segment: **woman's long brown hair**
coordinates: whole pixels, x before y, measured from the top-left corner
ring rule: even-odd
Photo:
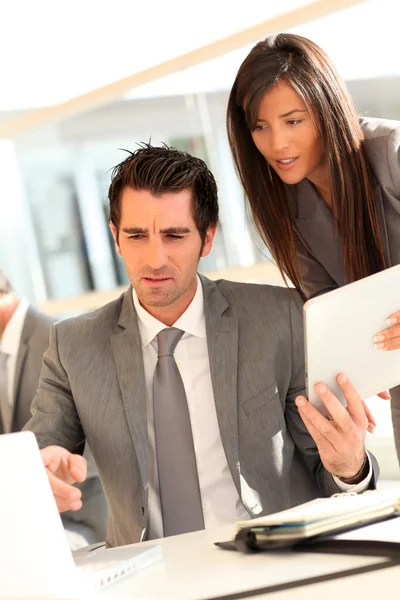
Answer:
[[[267,163],[254,144],[251,134],[256,124],[259,106],[263,97],[278,81],[283,80],[292,86],[309,108],[321,138],[329,171],[333,215],[337,232],[341,235],[343,250],[343,264],[347,282],[355,281],[383,269],[385,265],[373,191],[372,172],[363,147],[363,134],[356,111],[345,85],[324,51],[311,41],[303,37],[291,34],[281,34],[267,38],[252,49],[240,67],[230,94],[227,113],[227,127],[229,140],[237,172],[245,191],[256,226],[285,279],[289,279],[305,300],[297,254],[293,221],[285,191],[285,184]]]

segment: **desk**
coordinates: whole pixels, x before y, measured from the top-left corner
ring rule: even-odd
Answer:
[[[101,595],[102,600],[204,600],[232,594],[238,600],[242,598],[293,600],[328,600],[342,598],[359,597],[363,600],[383,598],[387,600],[400,598],[400,566],[393,567],[290,589],[258,594],[239,594],[250,589],[263,588],[301,579],[321,576],[343,570],[354,569],[378,563],[384,563],[386,559],[373,557],[291,552],[254,554],[250,555],[219,549],[212,542],[230,539],[233,529],[232,525],[219,528],[158,540],[163,549],[163,561],[105,590]],[[154,544],[145,541],[142,545]]]

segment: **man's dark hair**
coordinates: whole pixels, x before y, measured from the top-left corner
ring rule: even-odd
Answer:
[[[189,188],[192,192],[192,214],[203,244],[209,227],[217,225],[219,212],[217,187],[214,177],[202,159],[193,156],[188,153],[166,145],[160,146],[153,146],[149,144],[140,144],[136,150],[129,153],[128,157],[113,168],[112,179],[108,194],[110,213],[110,220],[116,228],[118,236],[120,220],[120,200],[124,188],[128,187],[138,190],[146,190],[156,197],[171,192],[179,192]]]

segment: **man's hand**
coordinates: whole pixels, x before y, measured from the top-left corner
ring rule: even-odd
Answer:
[[[368,421],[363,402],[350,382],[344,374],[340,374],[336,379],[343,392],[347,401],[347,410],[323,382],[316,384],[315,389],[328,411],[330,420],[326,418],[302,396],[296,397],[296,404],[302,419],[318,448],[323,465],[332,474],[345,479],[353,479],[360,471],[365,461],[366,454],[364,445]]]
[[[382,350],[393,350],[400,349],[400,311],[391,315],[387,320],[389,328],[382,331],[375,336],[374,341],[376,348]]]
[[[86,479],[87,467],[86,461],[81,455],[72,454],[62,447],[56,446],[49,446],[41,450],[41,456],[47,472],[48,477],[57,505],[59,511],[62,512],[68,510],[78,510],[82,507],[81,496],[81,491],[70,484],[77,482],[82,482]]]

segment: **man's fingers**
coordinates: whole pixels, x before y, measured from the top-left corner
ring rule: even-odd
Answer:
[[[296,404],[298,408],[301,417],[307,429],[314,440],[319,449],[325,447],[330,449],[334,448],[329,440],[329,428],[332,427],[326,419],[322,417],[326,422],[328,426],[325,431],[325,435],[313,424],[312,417],[313,411],[309,410],[309,408],[316,410],[304,397],[300,396],[296,399]],[[309,415],[312,415],[310,420]]]
[[[70,454],[69,461],[69,469],[72,476],[77,482],[81,482],[86,479],[87,471],[87,465],[86,461],[82,456],[74,454]]]
[[[85,480],[87,471],[87,466],[86,461],[81,455],[72,454],[64,448],[57,446],[49,446],[41,450],[42,459],[46,468],[60,479],[69,484],[76,482],[81,482]]]
[[[82,507],[81,496],[81,491],[58,478],[52,472],[47,469],[47,473],[50,485],[54,496],[56,500],[57,506],[60,511],[71,510],[77,510]]]
[[[59,496],[54,496],[56,502],[57,508],[60,513],[63,512],[71,510],[74,511],[80,510],[82,507],[82,502],[83,501],[79,500],[74,501],[58,497]]]
[[[67,456],[68,452],[65,449],[58,446],[48,446],[40,450],[40,453],[45,467],[48,468],[53,467],[51,468],[57,467],[59,463],[62,458]]]
[[[316,384],[315,389],[328,409],[333,420],[329,421],[302,396],[296,397],[296,403],[301,417],[310,434],[313,438],[318,448],[321,460],[324,466],[330,473],[349,478],[359,471],[361,458],[365,453],[364,444],[365,430],[357,426],[349,412],[330,391],[324,384]],[[358,399],[363,411],[365,421],[367,422],[362,402]]]
[[[303,420],[308,429],[310,425],[314,432],[313,438],[315,442],[317,437],[320,439],[320,435],[327,440],[334,446],[339,443],[339,437],[334,424],[327,419],[309,402],[302,396],[296,397],[296,404]],[[310,428],[309,430],[311,434]]]
[[[337,381],[345,396],[347,403],[347,414],[356,425],[366,430],[368,427],[368,420],[362,400],[352,384],[345,374],[342,373],[337,376]],[[348,425],[352,425],[352,423],[348,423]]]
[[[50,446],[41,450],[41,455],[58,509],[61,512],[68,510],[79,510],[82,506],[81,495],[81,491],[71,485],[72,483],[85,481],[87,469],[86,460],[79,455],[72,454],[64,448],[57,446]]]
[[[348,431],[352,425],[352,420],[350,414],[343,405],[329,389],[324,383],[319,383],[315,385],[315,390],[324,404],[329,413],[330,416],[335,423],[339,426],[342,431]]]

